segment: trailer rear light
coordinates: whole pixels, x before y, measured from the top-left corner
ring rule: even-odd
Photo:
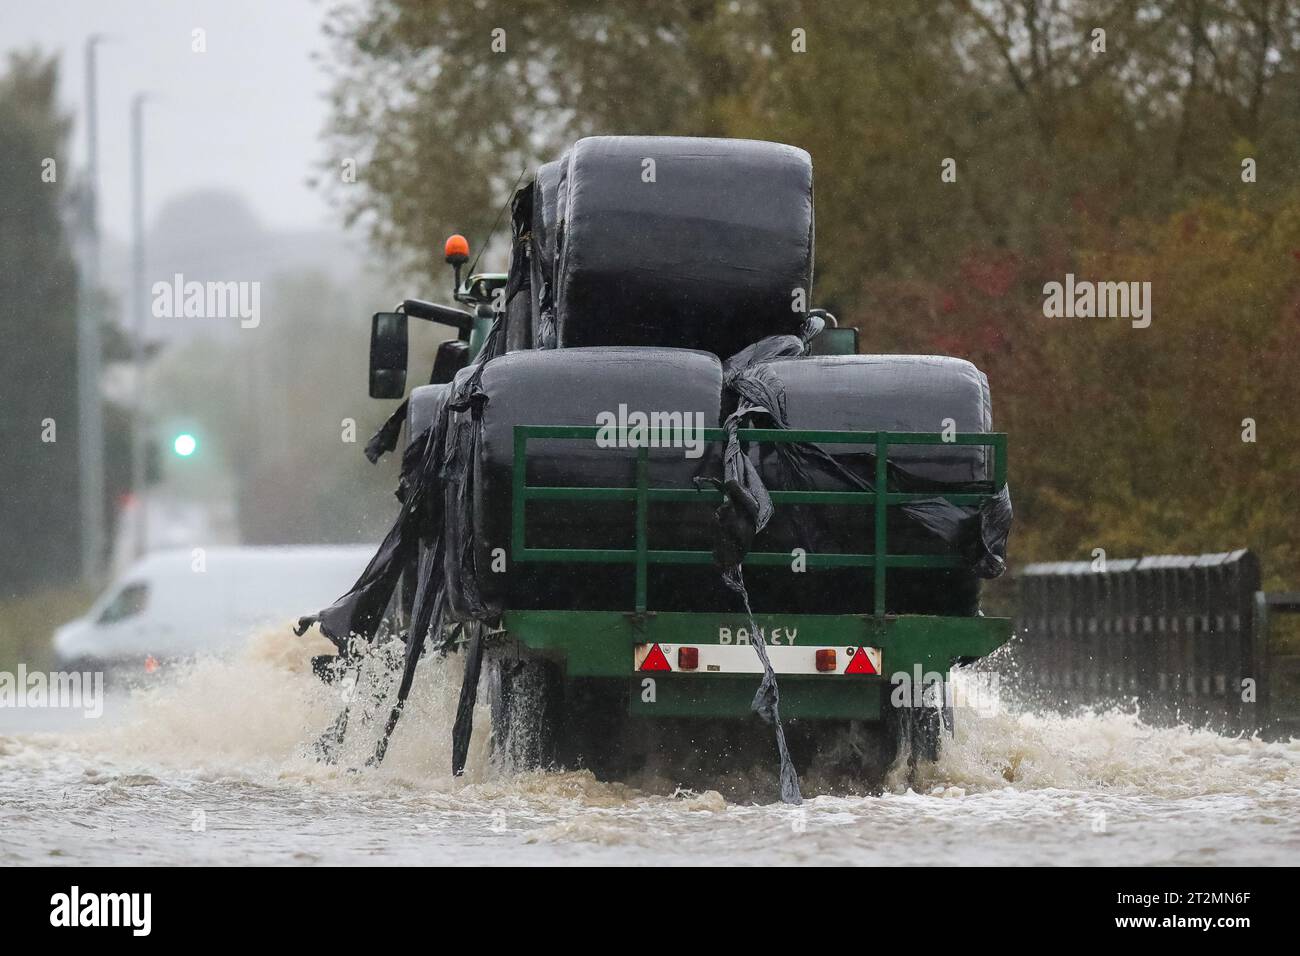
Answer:
[[[678,650],[678,660],[677,665],[679,670],[697,670],[699,662],[699,652],[697,647],[680,647]]]
[[[640,671],[671,671],[671,667],[661,648],[658,644],[654,644],[645,658],[640,667]]]
[[[822,648],[817,650],[815,656],[816,668],[818,672],[833,672],[837,670],[837,657],[835,649],[831,648]]]
[[[848,649],[850,660],[844,673],[847,674],[877,675],[878,671],[865,647],[860,647],[855,649]]]

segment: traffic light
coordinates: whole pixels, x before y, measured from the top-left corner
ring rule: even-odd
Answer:
[[[180,457],[189,457],[194,454],[197,449],[197,441],[194,435],[187,433],[181,433],[176,436],[173,442],[173,450],[176,455]]]

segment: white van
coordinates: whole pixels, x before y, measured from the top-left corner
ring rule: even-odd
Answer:
[[[229,650],[242,644],[255,631],[269,627],[288,627],[304,614],[312,614],[332,603],[352,586],[373,554],[372,547],[224,547],[195,552],[188,550],[162,551],[143,557],[97,600],[86,615],[57,629],[53,647],[62,666],[80,664],[143,666],[147,660],[173,660]]]

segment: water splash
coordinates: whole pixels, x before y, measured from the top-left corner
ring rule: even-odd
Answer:
[[[670,779],[638,780],[637,785],[600,782],[587,772],[505,774],[490,763],[487,708],[478,713],[467,777],[450,776],[450,733],[461,678],[455,656],[422,669],[383,769],[358,772],[380,728],[358,733],[337,767],[320,764],[306,752],[319,730],[338,709],[338,690],[315,680],[306,661],[318,648],[277,634],[256,635],[236,657],[200,661],[164,674],[166,679],[109,700],[105,721],[77,723],[78,732],[14,734],[0,729],[0,861],[28,863],[75,859],[81,862],[519,862],[863,862],[1084,863],[1293,862],[1300,850],[1300,743],[1219,736],[1203,729],[1150,727],[1134,712],[1119,709],[1057,717],[1013,700],[987,717],[959,707],[956,736],[910,788],[898,777],[878,796],[818,796],[799,807],[729,803],[715,792],[676,792]],[[206,812],[207,832],[192,833],[192,814]]]

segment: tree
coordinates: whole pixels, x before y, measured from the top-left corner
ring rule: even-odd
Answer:
[[[0,549],[0,581],[10,595],[36,583],[58,583],[74,579],[78,571],[79,539],[76,358],[76,274],[65,229],[70,173],[66,150],[70,120],[57,109],[57,62],[34,53],[10,56],[7,72],[0,78],[0,325],[5,331],[5,347],[0,350],[0,385],[5,396],[0,404],[0,521],[6,545]]]
[[[339,5],[330,18],[337,59],[331,158],[326,164],[333,194],[352,218],[367,221],[381,247],[411,272],[431,272],[431,253],[451,231],[483,236],[520,173],[555,155],[576,136],[596,132],[723,133],[722,121],[708,106],[741,94],[743,76],[719,42],[730,18],[725,4],[684,0],[659,4],[609,4],[594,0],[569,3],[562,13],[545,0],[484,0],[475,4],[379,0],[367,6]],[[338,173],[346,160],[355,161],[357,182],[348,182]]]

